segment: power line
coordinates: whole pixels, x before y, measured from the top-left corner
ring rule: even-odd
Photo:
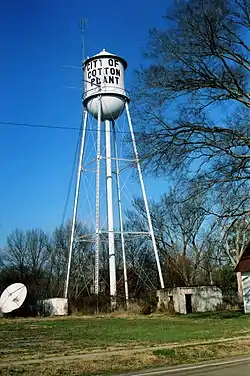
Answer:
[[[12,122],[0,121],[0,124],[3,125],[17,126],[35,128],[41,128],[50,129],[67,130],[71,130],[78,131],[81,129],[77,127],[71,127],[51,125],[39,124],[26,123]]]
[[[54,130],[66,130],[75,131],[79,131],[82,129],[79,127],[72,127],[56,125],[35,124],[29,123],[10,122],[4,121],[0,121],[0,125],[11,126],[15,126],[33,128],[38,128]],[[116,131],[116,133],[129,134],[131,133],[128,131]],[[86,129],[87,131],[92,132],[97,132],[97,129],[87,128]],[[143,132],[136,131],[133,133],[138,134],[142,134]],[[105,133],[105,129],[101,129],[101,132]]]

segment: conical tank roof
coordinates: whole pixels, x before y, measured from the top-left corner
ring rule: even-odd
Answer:
[[[109,52],[104,49],[103,50],[96,54],[90,57],[89,57],[84,61],[83,66],[84,66],[89,62],[95,59],[99,58],[110,57],[115,58],[121,61],[124,67],[124,69],[126,69],[128,64],[127,63],[123,58],[119,56]]]

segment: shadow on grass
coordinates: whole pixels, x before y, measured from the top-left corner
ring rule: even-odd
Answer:
[[[244,318],[247,316],[240,310],[236,311],[228,312],[229,311],[222,312],[214,312],[194,313],[186,315],[185,314],[186,319],[197,319],[195,320],[204,319],[217,319],[215,320],[222,319],[231,319]]]

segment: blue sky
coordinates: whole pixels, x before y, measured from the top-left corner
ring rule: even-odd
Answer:
[[[81,39],[78,24],[81,18],[86,17],[88,21],[86,32],[86,53],[90,56],[105,48],[111,52],[123,56],[128,62],[129,66],[126,77],[127,88],[132,83],[134,70],[142,63],[142,50],[146,43],[149,28],[163,25],[162,15],[168,2],[163,0],[147,1],[142,0],[122,2],[111,0],[97,0],[93,2],[84,0],[9,0],[0,2],[0,42],[1,48],[0,71],[0,122],[11,122],[79,127],[81,119],[81,90],[67,88],[67,86],[81,87],[81,71],[77,69],[65,68],[65,65],[81,66]],[[0,167],[1,173],[0,196],[0,246],[4,245],[7,235],[15,228],[25,229],[38,227],[50,232],[61,222],[78,135],[77,131],[29,128],[0,124]],[[147,177],[146,181],[149,197],[156,198],[166,190],[167,182],[159,184]],[[71,216],[72,202],[71,196],[67,216]]]

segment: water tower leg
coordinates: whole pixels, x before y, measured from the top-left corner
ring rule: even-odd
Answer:
[[[115,255],[114,232],[113,206],[112,178],[112,171],[111,148],[111,123],[109,120],[105,120],[105,125],[106,147],[106,174],[107,196],[107,212],[108,234],[109,256],[109,262],[110,284],[110,288],[111,310],[116,309],[116,272]]]
[[[96,171],[96,227],[95,250],[95,292],[97,299],[97,312],[98,310],[98,305],[99,283],[99,259],[100,237],[100,170],[101,148],[101,97],[99,97],[98,108],[97,134],[97,144],[96,148],[97,148]]]
[[[135,159],[138,171],[142,192],[144,203],[146,211],[149,228],[149,230],[151,237],[157,266],[160,283],[162,289],[164,288],[164,284],[161,267],[157,248],[153,229],[152,222],[147,199],[146,192],[143,179],[140,165],[139,161],[139,157],[138,153],[135,139],[134,134],[133,127],[129,110],[128,104],[126,101],[125,106],[125,107],[129,125],[134,151]]]
[[[95,242],[95,292],[97,299],[97,312],[98,310],[98,305],[99,283],[99,265],[100,243],[100,174],[101,152],[101,112],[102,110],[101,97],[99,97],[98,108],[97,130],[96,151],[96,206],[95,231],[96,235]]]
[[[77,178],[75,193],[73,212],[72,223],[70,241],[69,254],[68,261],[67,274],[66,278],[64,296],[66,300],[68,296],[69,279],[71,264],[73,245],[75,228],[77,211],[78,201],[79,195],[80,181],[82,169],[82,162],[84,150],[86,132],[86,128],[88,116],[88,112],[84,110],[83,121],[83,125],[80,150],[79,156],[79,160]]]
[[[116,165],[116,174],[117,190],[118,206],[119,220],[120,228],[121,240],[122,252],[123,260],[124,280],[124,284],[125,294],[126,306],[128,309],[129,305],[129,301],[128,284],[127,272],[126,257],[125,247],[124,230],[122,212],[121,192],[120,183],[120,178],[119,161],[117,143],[116,136],[115,123],[113,120],[113,125],[112,123],[113,129],[114,149]]]

